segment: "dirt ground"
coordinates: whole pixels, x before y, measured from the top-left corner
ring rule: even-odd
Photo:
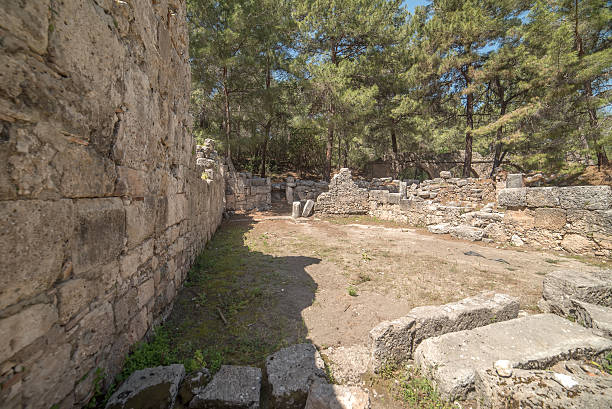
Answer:
[[[503,248],[432,235],[426,232],[362,216],[294,221],[287,217],[284,208],[276,212],[235,215],[222,225],[190,273],[187,283],[180,292],[166,327],[170,329],[173,348],[185,359],[197,352],[210,368],[224,363],[263,366],[265,356],[285,346],[300,342],[313,342],[320,350],[332,346],[348,346],[367,343],[369,331],[381,321],[400,317],[416,306],[446,303],[474,295],[486,289],[519,296],[522,309],[530,313],[536,312],[544,275],[558,268],[593,269],[601,260],[578,259],[549,252]]]

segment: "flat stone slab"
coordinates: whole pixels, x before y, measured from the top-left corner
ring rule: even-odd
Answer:
[[[302,217],[308,217],[312,214],[314,209],[315,203],[313,200],[309,199],[305,202],[304,208],[302,213]]]
[[[592,328],[594,333],[607,338],[612,339],[612,308],[592,304],[576,300],[572,300],[572,306],[573,310],[571,315],[575,317],[578,323],[588,328]]]
[[[597,358],[612,350],[612,341],[594,334],[589,330],[556,315],[552,314],[540,314],[492,324],[475,329],[451,333],[423,341],[417,348],[414,355],[415,361],[424,375],[434,383],[443,397],[450,399],[465,398],[474,387],[475,377],[478,370],[491,368],[497,360],[509,360],[514,368],[533,369],[547,368],[556,362],[566,359]]]
[[[266,362],[266,372],[271,391],[271,400],[274,407],[285,409],[295,408],[300,409],[304,408],[310,387],[316,382],[327,383],[324,362],[316,348],[311,344],[297,344],[281,350],[267,357]]]
[[[194,409],[257,409],[260,405],[260,394],[262,378],[262,373],[259,368],[239,366],[224,365],[203,390],[199,391],[193,398],[189,404],[189,408]]]
[[[370,331],[371,363],[374,370],[378,371],[388,364],[399,364],[412,358],[414,350],[425,339],[452,332],[470,329],[501,321],[509,320],[517,317],[519,310],[519,300],[512,296],[490,292],[485,292],[473,297],[467,298],[457,302],[439,306],[425,306],[412,309],[407,316],[393,321],[386,321],[382,322]]]
[[[370,405],[369,394],[364,390],[355,386],[334,385],[317,383],[310,390],[306,404],[305,409],[369,409]]]
[[[612,308],[612,270],[586,271],[581,271],[565,269],[554,271],[546,275],[543,282],[542,300],[538,304],[541,309],[545,312],[551,312],[560,315],[565,316],[569,315],[572,308],[571,299]]]
[[[322,354],[325,358],[331,372],[334,383],[345,385],[360,385],[362,382],[361,376],[367,372],[370,359],[370,351],[366,346],[360,345],[355,345],[348,347],[331,347],[323,351]]]
[[[136,371],[127,379],[111,397],[106,405],[106,409],[169,409],[173,408],[179,390],[179,386],[185,375],[185,369],[183,365],[178,364],[167,366],[162,366]]]
[[[612,400],[612,376],[597,370],[584,370],[582,365],[572,364],[566,367],[570,369],[557,372],[556,367],[551,371],[518,369],[513,371],[511,377],[499,377],[494,369],[478,370],[476,377],[476,391],[484,408],[495,409],[518,408],[593,409],[598,409],[610,407]]]
[[[473,241],[478,241],[482,240],[484,233],[483,229],[470,226],[466,225],[460,225],[449,228],[449,233],[454,237],[468,240]]]

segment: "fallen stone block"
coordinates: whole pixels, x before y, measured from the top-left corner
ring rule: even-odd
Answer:
[[[400,202],[400,197],[401,199],[400,193],[389,193],[388,198],[388,203],[391,204],[399,204]]]
[[[315,202],[313,200],[309,199],[310,200],[307,200],[304,206],[303,212],[302,213],[302,217],[309,217],[312,213],[314,209]]]
[[[452,225],[449,223],[442,223],[438,224],[432,225],[427,226],[428,231],[435,234],[448,234]]]
[[[300,218],[301,204],[299,201],[295,201],[292,205],[292,218],[295,219]]]
[[[361,376],[367,372],[370,359],[370,351],[366,346],[358,345],[347,347],[331,347],[323,351],[322,354],[330,370],[334,382],[343,385],[358,385],[362,383]]]
[[[608,270],[592,271],[581,271],[565,269],[553,271],[545,276],[543,283],[542,300],[537,304],[543,312],[551,312],[559,315],[566,316],[570,313],[572,306],[571,299],[612,308],[612,271]]]
[[[106,409],[147,409],[158,408],[162,409],[169,408],[173,408],[179,390],[179,386],[185,375],[185,369],[183,365],[177,364],[167,366],[162,366],[136,371],[127,379],[111,397],[106,405]]]
[[[583,370],[579,365],[573,365],[576,369],[572,372],[564,372],[519,369],[514,371],[510,377],[499,377],[493,369],[481,369],[477,371],[475,385],[477,395],[484,408],[495,409],[517,408],[596,409],[609,407],[612,400],[612,376],[608,375],[596,370],[592,372]]]
[[[271,401],[275,408],[289,409],[293,408],[302,409],[305,405],[310,387],[316,382],[323,383],[327,382],[324,363],[317,349],[311,344],[297,344],[281,350],[267,357],[266,362],[266,372],[271,391]]]
[[[461,225],[457,226],[449,228],[449,233],[454,237],[468,240],[473,241],[478,241],[482,240],[484,233],[483,229],[466,225]]]
[[[396,365],[412,358],[414,351],[423,340],[451,332],[471,329],[497,322],[513,319],[518,316],[519,302],[517,298],[507,295],[488,292],[453,303],[440,306],[431,306],[417,307],[411,310],[407,316],[393,321],[384,321],[371,330],[369,335],[372,354],[371,362],[374,370],[378,371],[388,364]]]
[[[189,409],[259,409],[262,374],[260,368],[224,365],[205,388],[197,393],[190,402]]]
[[[575,317],[578,323],[588,328],[592,328],[594,333],[607,338],[612,339],[612,308],[592,304],[576,300],[571,300],[572,306],[571,316]]]
[[[491,368],[494,362],[502,359],[511,361],[514,368],[531,369],[547,368],[555,363],[569,358],[576,359],[598,359],[612,350],[612,341],[594,334],[589,330],[556,315],[550,314],[539,314],[515,319],[469,330],[450,333],[425,340],[415,349],[414,358],[422,373],[434,383],[443,397],[449,399],[465,398],[473,390],[477,371]]]
[[[333,385],[317,383],[313,385],[309,392],[306,404],[305,409],[369,409],[370,405],[369,394],[364,390],[358,387],[352,386]]]

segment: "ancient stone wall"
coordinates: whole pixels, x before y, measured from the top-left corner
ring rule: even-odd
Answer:
[[[367,213],[374,217],[428,228],[431,233],[446,234],[469,240],[505,243],[517,246],[526,245],[581,254],[609,257],[612,253],[612,188],[608,186],[505,188],[506,183],[510,186],[523,185],[522,175],[509,175],[508,180],[501,184],[488,179],[462,179],[452,178],[449,172],[441,172],[443,177],[408,186],[406,182],[387,182],[383,188],[368,190],[358,187],[360,182],[352,182],[349,170],[344,170],[332,180],[329,193],[320,195],[315,209],[317,213],[340,214]],[[399,185],[396,193],[386,186],[391,184]]]
[[[0,346],[0,408],[79,408],[89,400],[97,377],[105,372],[107,383],[121,366],[130,346],[164,317],[193,260],[220,223],[223,209],[224,183],[222,172],[197,167],[189,113],[190,75],[184,1],[43,0],[22,2],[0,2],[1,61],[0,80]]]
[[[232,170],[226,167],[225,176],[226,179],[225,188],[226,209],[230,211],[235,210],[246,211],[256,209],[264,210],[270,208],[272,199],[272,186],[270,178],[263,178],[255,177],[249,172],[243,172],[239,173]]]
[[[285,198],[290,205],[294,201],[316,200],[320,194],[329,190],[329,184],[324,181],[320,181],[297,179],[293,177],[288,177],[285,184],[286,188],[285,193]]]

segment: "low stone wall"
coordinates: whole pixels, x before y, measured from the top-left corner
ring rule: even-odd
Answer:
[[[286,188],[285,195],[285,199],[290,204],[296,201],[316,200],[320,194],[329,190],[329,184],[324,181],[317,181],[296,179],[292,177],[288,177],[285,184]]]
[[[165,318],[193,260],[222,221],[224,180],[212,146],[194,147],[189,116],[190,77],[185,1],[155,2],[101,2],[93,0],[74,0],[63,2],[1,2],[0,9],[3,44],[0,53],[3,64],[0,108],[0,408],[81,408],[88,402],[99,374],[104,374],[106,386],[120,368],[131,345],[142,338],[153,325]]]
[[[270,178],[263,178],[253,177],[250,172],[246,172],[238,173],[230,171],[226,171],[225,195],[226,205],[226,210],[237,210],[246,211],[256,209],[264,210],[270,208],[272,199],[272,186]]]
[[[349,170],[343,170],[331,181],[329,194],[319,196],[316,207],[317,213],[344,214],[367,213],[373,217],[426,227],[433,233],[450,234],[459,238],[511,244],[517,246],[529,245],[542,248],[567,251],[573,253],[609,257],[612,253],[612,188],[608,186],[509,188],[496,189],[497,183],[489,179],[453,179],[448,171],[443,173],[444,177],[409,186],[404,182],[399,182],[398,193],[391,193],[388,189],[365,190],[352,181]],[[522,175],[509,175],[507,183],[513,186],[522,184]]]

